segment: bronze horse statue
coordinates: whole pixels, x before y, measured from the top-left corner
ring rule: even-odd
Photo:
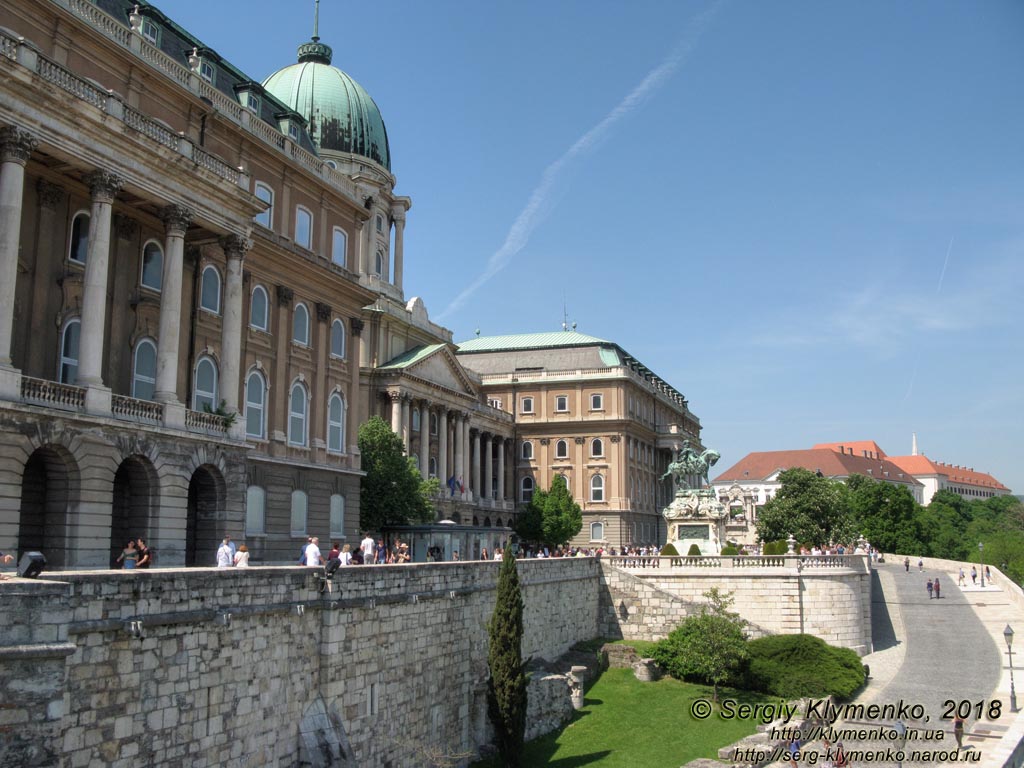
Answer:
[[[689,476],[695,476],[704,483],[709,483],[708,473],[710,469],[720,458],[720,453],[713,449],[707,449],[698,455],[687,441],[677,453],[676,460],[669,464],[668,469],[661,479],[673,477],[677,490],[686,490],[691,488],[685,479]]]

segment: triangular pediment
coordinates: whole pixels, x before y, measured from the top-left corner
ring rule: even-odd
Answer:
[[[437,344],[408,352],[382,366],[382,370],[400,370],[403,376],[411,377],[435,386],[475,398],[479,395],[472,379],[456,358],[450,346],[445,344]]]

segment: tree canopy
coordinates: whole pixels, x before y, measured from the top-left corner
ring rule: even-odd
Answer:
[[[848,488],[844,484],[802,468],[791,468],[780,473],[781,488],[758,515],[757,532],[762,541],[775,541],[785,539],[792,534],[800,544],[827,544],[833,542],[853,542],[858,536],[850,509]]]
[[[406,456],[401,440],[379,416],[375,416],[360,427],[358,440],[364,476],[361,480],[360,525],[365,531],[379,531],[383,526],[433,521],[435,515],[431,499],[437,493],[438,483],[437,479],[424,480],[412,459]]]
[[[562,477],[556,475],[548,491],[536,490],[529,504],[516,523],[516,532],[523,540],[540,543],[550,546],[564,545],[582,529],[582,514],[580,506],[575,502]]]

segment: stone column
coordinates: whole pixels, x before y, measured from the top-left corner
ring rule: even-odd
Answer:
[[[222,330],[220,371],[220,395],[228,413],[237,413],[239,409],[242,322],[243,304],[243,261],[246,253],[251,247],[251,241],[238,235],[230,235],[221,238],[220,243],[227,260],[226,270]],[[242,428],[238,437],[244,437],[244,424],[239,417],[234,423]]]
[[[392,218],[394,222],[395,231],[394,238],[394,252],[393,283],[399,291],[402,291],[403,274],[403,258],[404,242],[405,210],[400,207],[392,208]]]
[[[86,177],[92,200],[86,265],[84,278],[78,375],[78,383],[94,392],[86,392],[86,410],[91,413],[110,413],[110,390],[103,387],[102,370],[106,325],[106,314],[112,207],[113,201],[123,182],[121,178],[109,171],[95,170]]]
[[[274,397],[268,397],[268,408],[272,408],[268,414],[268,432],[279,445],[273,448],[280,451],[280,455],[286,455],[289,420],[290,398],[290,353],[292,334],[291,306],[294,299],[294,290],[287,286],[279,284],[275,288],[277,306],[275,339],[277,346],[274,373],[275,380],[270,391],[279,393]]]
[[[327,419],[328,397],[327,376],[330,342],[331,322],[333,311],[331,306],[318,301],[315,306],[317,322],[315,348],[316,368],[314,375],[310,408],[310,447],[326,450],[328,440],[327,429]]]
[[[168,404],[181,406],[177,391],[181,319],[184,248],[184,237],[193,215],[189,209],[176,205],[169,205],[160,212],[166,230],[159,324],[159,329],[155,399]],[[184,407],[170,408],[165,407],[165,423],[169,426],[184,427]]]
[[[481,438],[479,430],[475,430],[472,436],[472,485],[471,490],[478,495],[483,495],[480,493],[481,485]]]
[[[425,399],[420,402],[420,429],[419,436],[420,440],[419,451],[419,456],[421,476],[425,479],[429,477],[429,447],[430,441],[429,418],[429,406]]]
[[[400,436],[402,432],[401,409],[402,398],[400,391],[390,391],[386,392],[391,404],[391,429],[395,434]]]
[[[361,335],[364,325],[363,321],[358,318],[350,318],[351,338],[348,359],[348,367],[350,374],[348,407],[346,429],[348,433],[347,452],[354,455],[358,454],[358,430],[362,420],[360,384]]]
[[[498,449],[497,456],[498,454],[497,467],[498,477],[497,500],[502,503],[506,500],[505,489],[506,474],[505,465],[505,457],[507,441],[504,437],[499,437],[497,441]]]
[[[19,128],[11,126],[0,129],[0,396],[9,399],[20,399],[20,374],[12,367],[11,352],[13,333],[13,322],[24,187],[24,170],[31,152],[36,148],[38,142],[31,134]]]
[[[409,454],[411,442],[411,400],[409,396],[404,396],[401,402],[401,435],[404,449],[407,455]]]
[[[438,477],[442,485],[446,484],[449,476],[448,471],[447,453],[448,451],[448,430],[447,411],[446,407],[442,405],[438,414],[438,434],[439,438],[438,453]]]
[[[491,499],[492,495],[493,471],[493,436],[488,432],[484,442],[484,454],[483,463],[484,473],[483,482],[480,494],[483,499]]]
[[[49,316],[48,304],[53,293],[62,268],[63,240],[58,241],[56,234],[60,229],[57,225],[57,208],[66,197],[65,190],[40,178],[36,184],[39,203],[39,218],[37,232],[38,251],[34,266],[32,312],[32,317],[45,318]],[[38,334],[26,348],[26,362],[24,368],[27,375],[45,378],[47,352],[57,349],[54,323],[41,322]],[[49,253],[54,255],[53,259],[46,258]],[[4,228],[0,222],[0,232]],[[9,305],[3,303],[4,310]]]
[[[468,480],[466,476],[464,467],[465,451],[465,439],[464,435],[465,417],[463,413],[456,413],[455,418],[454,443],[455,450],[454,471],[457,482],[461,481],[464,485]]]
[[[470,416],[467,414],[465,418],[463,430],[464,454],[464,466],[463,470],[464,474],[464,485],[469,499],[470,483],[472,468],[472,444],[471,433]]]
[[[360,276],[368,274],[368,253],[366,233],[367,226],[365,220],[361,221],[357,219],[355,222],[355,229],[354,233],[357,247],[358,271]]]

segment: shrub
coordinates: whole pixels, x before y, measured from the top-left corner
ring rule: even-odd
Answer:
[[[856,691],[864,685],[866,678],[865,668],[854,651],[829,645],[819,638],[806,634],[769,636],[750,641],[747,645],[750,657],[747,681],[749,688],[776,695],[788,700],[807,696],[820,697],[831,695],[844,700],[851,698]]]
[[[735,556],[741,554],[738,548],[732,545],[728,545],[722,548],[721,555],[724,556]]]
[[[701,551],[698,545],[694,543],[690,545],[688,552],[688,556],[691,557],[697,556],[701,556]]]
[[[677,557],[679,554],[677,550],[673,544],[670,542],[664,546],[660,552],[661,556],[666,556]]]
[[[766,542],[762,548],[762,553],[765,555],[785,555],[788,551],[788,545],[786,541],[777,541],[775,542]]]

